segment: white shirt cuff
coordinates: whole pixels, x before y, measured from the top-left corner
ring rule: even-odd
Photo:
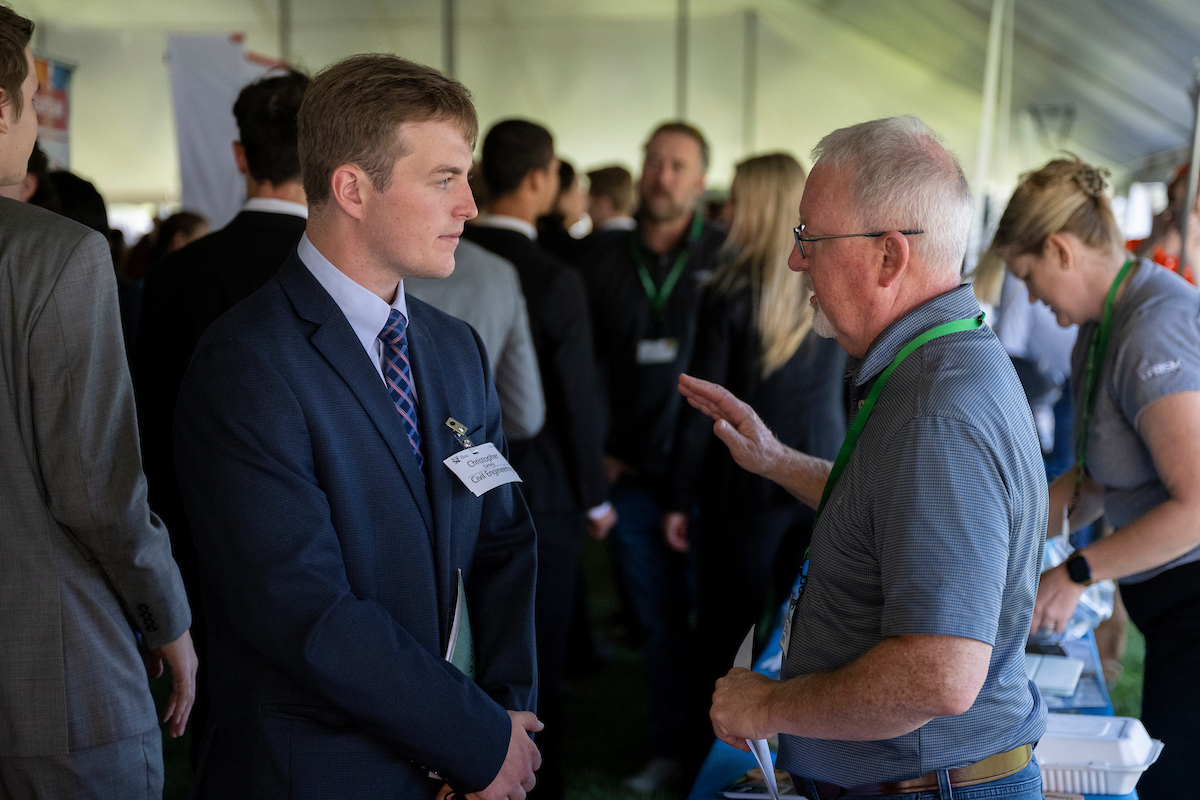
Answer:
[[[597,520],[607,515],[612,509],[612,503],[606,500],[605,502],[595,507],[588,509],[587,514],[589,520]]]

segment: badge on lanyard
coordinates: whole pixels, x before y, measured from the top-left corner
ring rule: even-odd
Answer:
[[[466,427],[452,418],[448,418],[446,424],[453,432],[463,449],[442,461],[464,484],[477,497],[498,486],[514,482],[522,482],[520,477],[492,443],[486,442],[476,447],[466,435],[467,431]]]
[[[787,660],[792,632],[793,618],[806,582],[809,563],[806,552],[806,558],[801,570],[800,577],[791,595],[781,635],[780,644],[784,661]]]
[[[677,338],[641,339],[637,344],[636,361],[637,365],[648,365],[672,363],[677,359],[679,351],[679,343]]]

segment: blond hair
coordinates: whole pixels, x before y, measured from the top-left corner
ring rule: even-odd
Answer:
[[[809,301],[809,292],[800,277],[791,271],[787,262],[794,243],[792,231],[798,220],[798,210],[806,179],[804,168],[790,154],[779,152],[750,158],[737,165],[733,185],[736,198],[734,216],[725,250],[724,264],[714,273],[710,283],[718,292],[729,292],[746,282],[750,285],[762,350],[762,377],[767,377],[789,361],[811,328],[813,313]]]
[[[988,252],[990,256],[1006,260],[1025,254],[1041,254],[1045,249],[1049,236],[1058,233],[1071,233],[1086,245],[1101,250],[1120,250],[1124,244],[1109,201],[1104,192],[1108,170],[1091,166],[1070,153],[1068,158],[1054,159],[1039,169],[1023,175],[1000,220]]]
[[[379,192],[388,190],[396,162],[407,153],[407,144],[397,133],[404,122],[448,121],[460,128],[469,146],[474,149],[478,131],[478,121],[469,91],[460,83],[429,67],[388,54],[364,54],[349,57],[326,68],[312,79],[300,106],[297,123],[299,160],[307,202],[312,210],[320,210],[331,197],[331,176],[338,167],[351,163],[362,169]]]

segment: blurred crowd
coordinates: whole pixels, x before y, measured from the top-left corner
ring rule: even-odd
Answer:
[[[616,163],[583,171],[559,156],[552,132],[533,120],[504,118],[484,132],[468,179],[479,214],[466,222],[449,277],[404,279],[401,291],[471,324],[484,350],[499,402],[508,454],[538,536],[534,616],[541,765],[532,798],[564,797],[562,737],[572,724],[563,705],[568,672],[604,658],[588,620],[581,560],[586,535],[607,542],[625,620],[641,653],[650,705],[646,767],[625,780],[637,792],[688,787],[715,740],[709,719],[713,693],[752,625],[761,622],[755,650],[761,652],[806,560],[816,520],[815,510],[775,482],[746,470],[714,432],[712,415],[679,394],[680,374],[721,385],[749,406],[782,445],[830,462],[838,455],[851,413],[845,349],[817,331],[811,286],[788,267],[800,238],[798,213],[808,176],[794,153],[761,153],[738,162],[727,197],[711,207],[706,178],[712,154],[704,133],[688,121],[668,121],[648,131],[637,172]],[[122,609],[93,612],[135,618],[140,651],[166,659],[178,677],[199,665],[190,717],[196,763],[212,733],[207,649],[215,643],[205,619],[214,602],[205,551],[197,549],[173,427],[188,366],[210,326],[266,287],[301,244],[309,212],[298,140],[309,77],[282,70],[244,88],[232,110],[240,133],[231,155],[246,182],[247,205],[228,226],[213,232],[204,216],[185,209],[160,220],[131,247],[110,227],[99,188],[71,172],[52,171],[37,145],[0,195],[72,219],[103,236],[114,271],[96,303],[116,298],[123,349],[101,371],[131,375],[131,383],[90,377],[81,402],[106,406],[105,414],[79,422],[60,407],[50,437],[87,438],[99,427],[128,441],[101,438],[82,454],[44,443],[27,452],[41,474],[55,470],[54,458],[100,459],[106,476],[72,478],[79,503],[121,507],[123,515],[99,527],[131,526],[169,540],[187,598],[145,599],[109,572],[95,592],[110,584]],[[1011,357],[1033,412],[1050,480],[1052,528],[1056,493],[1078,492],[1078,414],[1094,398],[1078,387],[1085,357],[1075,341],[1093,318],[1063,310],[1092,285],[1036,283],[1031,259],[1053,246],[1063,276],[1077,260],[1107,251],[1115,229],[1102,190],[1094,191],[1079,162],[1062,161],[1065,180],[1042,171],[1024,179],[973,282],[992,328]],[[1149,238],[1126,244],[1135,265],[1155,263],[1163,275],[1136,272],[1145,291],[1182,292],[1177,286],[1153,289],[1171,271],[1194,283],[1192,265],[1180,261],[1182,220],[1190,215],[1188,255],[1200,257],[1200,214],[1186,206],[1186,166],[1175,175]],[[1049,222],[1034,236],[1020,214],[1057,180],[1099,210],[1091,240],[1087,208]],[[112,692],[138,692],[121,665],[96,657],[89,673],[63,676],[68,695],[77,681],[97,685],[93,705]],[[1111,528],[1154,514],[1152,501],[1108,496]],[[1099,413],[1139,417],[1152,400],[1120,385]],[[1163,613],[1134,581],[1134,619],[1151,636]],[[1159,725],[1151,685],[1184,680],[1183,666],[1147,666],[1148,713]],[[1190,569],[1190,539],[1180,532],[1175,549],[1153,550],[1177,569]],[[1083,549],[1106,538],[1094,513],[1072,541]],[[111,347],[118,338],[86,340],[104,326],[96,321],[80,341],[59,340],[58,348]],[[68,535],[86,523],[55,513],[58,499],[36,490]],[[1107,476],[1120,487],[1134,478],[1093,468],[1083,493]],[[81,545],[85,562],[108,547],[104,531]],[[154,557],[142,545],[127,557],[142,570],[153,570]],[[1168,469],[1151,441],[1147,480]],[[2,662],[0,655],[0,696],[15,703]],[[1159,320],[1184,329],[1193,323],[1181,312]],[[18,239],[0,227],[0,257]],[[5,739],[0,737],[0,795],[5,787]],[[167,709],[178,733],[188,710]],[[161,650],[187,639],[188,656]],[[11,85],[2,82],[6,107],[18,101]],[[1156,366],[1145,361],[1126,365],[1133,373]],[[1171,628],[1166,640],[1195,634]],[[137,425],[121,415],[136,407]]]

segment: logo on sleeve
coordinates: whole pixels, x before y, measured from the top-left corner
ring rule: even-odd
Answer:
[[[1148,361],[1143,361],[1138,369],[1138,375],[1144,381],[1176,371],[1181,368],[1181,360],[1176,360],[1166,361],[1151,365]]]

